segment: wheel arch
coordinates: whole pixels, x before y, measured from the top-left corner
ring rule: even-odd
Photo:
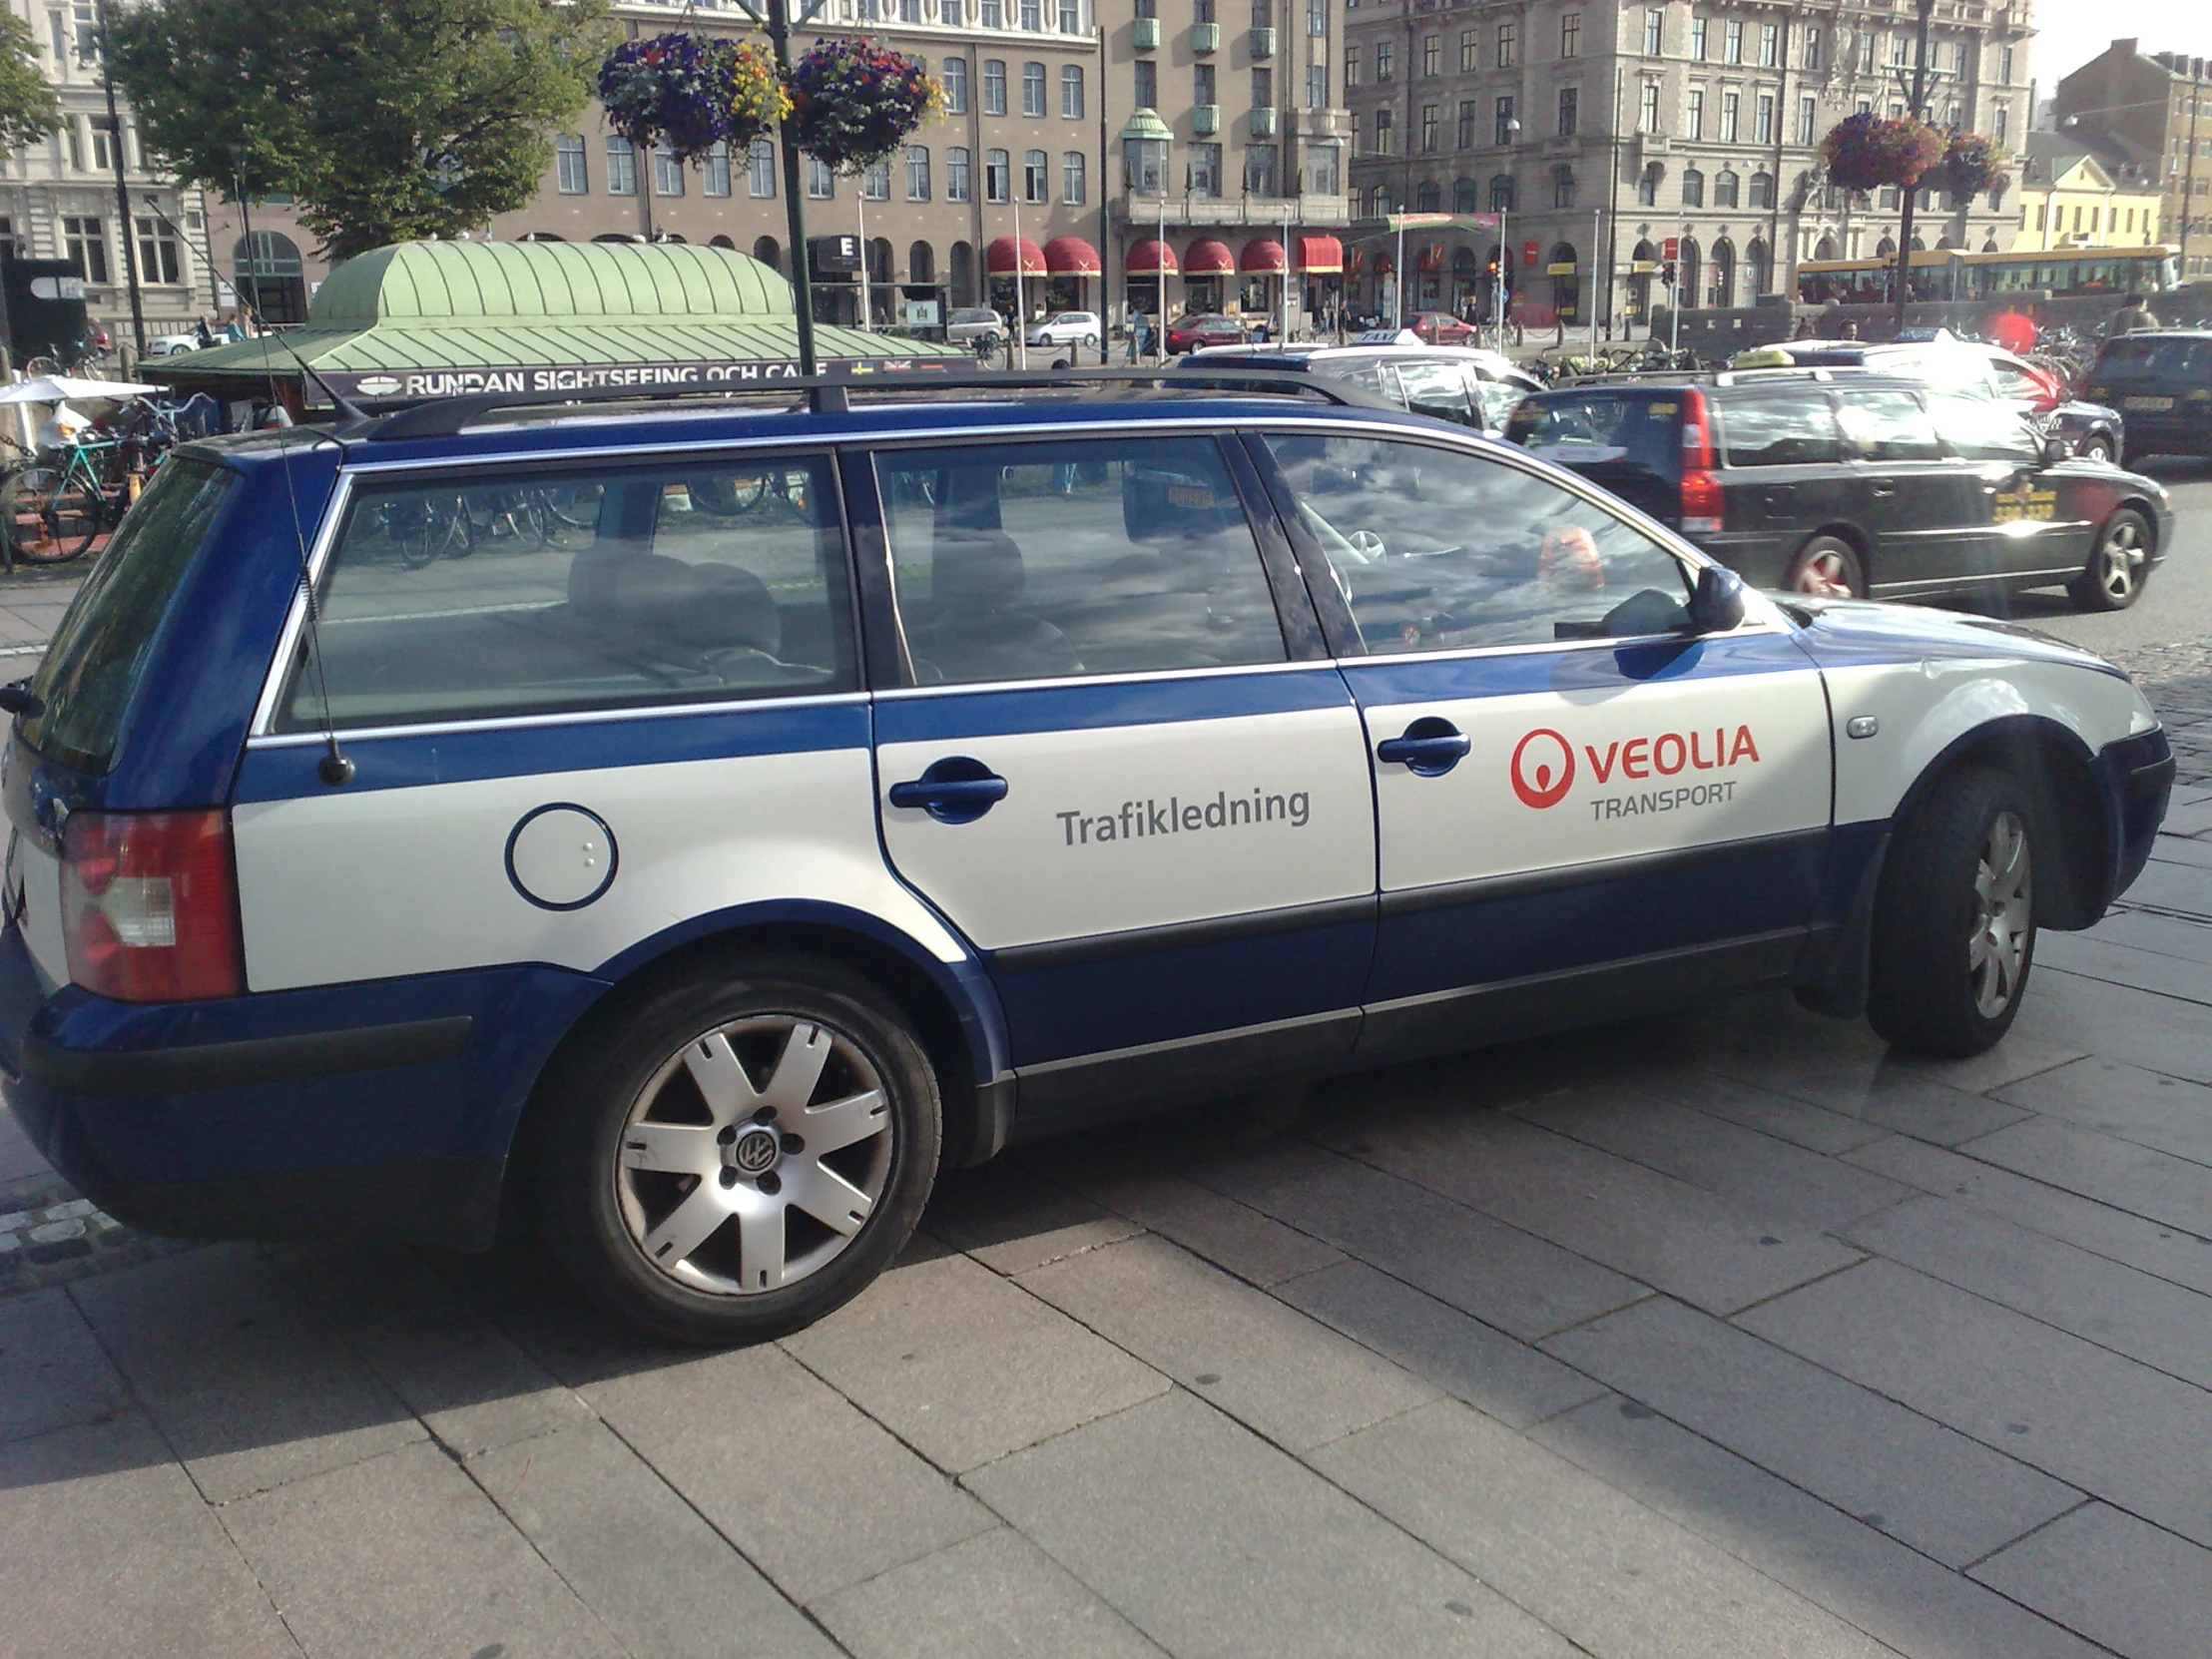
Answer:
[[[1858,525],[1850,521],[1840,520],[1809,529],[1793,547],[1785,570],[1789,569],[1813,542],[1824,537],[1840,540],[1850,545],[1859,559],[1862,576],[1871,592],[1874,582],[1874,539]]]

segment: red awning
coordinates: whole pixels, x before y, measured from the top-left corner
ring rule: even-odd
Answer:
[[[1257,238],[1246,244],[1238,267],[1243,274],[1275,274],[1287,271],[1287,260],[1283,246],[1273,239]]]
[[[1183,269],[1186,276],[1234,275],[1237,271],[1236,259],[1226,245],[1214,239],[1200,239],[1189,246],[1184,256]]]
[[[1444,245],[1440,243],[1429,243],[1420,248],[1416,257],[1416,268],[1422,271],[1435,271],[1443,266],[1445,255]]]
[[[1042,252],[1035,243],[1025,238],[1018,241],[1011,237],[1000,237],[989,244],[986,253],[986,270],[991,275],[1014,275],[1018,259],[1021,276],[1043,276],[1047,274],[1047,266]]]
[[[1100,276],[1103,271],[1101,260],[1096,250],[1086,240],[1071,236],[1061,236],[1049,240],[1043,247],[1043,258],[1046,274],[1052,276]]]
[[[1345,255],[1341,242],[1336,238],[1328,236],[1302,236],[1297,239],[1297,247],[1299,270],[1309,275],[1341,274],[1345,268]]]
[[[1180,269],[1174,250],[1155,239],[1148,238],[1137,242],[1130,248],[1125,265],[1125,274],[1131,276],[1156,276],[1161,274],[1163,267],[1166,275],[1177,275]]]

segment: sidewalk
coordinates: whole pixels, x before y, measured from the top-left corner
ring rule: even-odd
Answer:
[[[2202,1659],[2212,1560],[2212,678],[2152,686],[2183,756],[2184,782],[2151,868],[2110,918],[2085,935],[2048,934],[2016,1033],[1988,1057],[1948,1066],[1893,1058],[1869,1033],[1770,998],[1384,1072],[1035,1149],[948,1182],[901,1265],[840,1314],[781,1344],[717,1356],[665,1350],[609,1329],[532,1256],[463,1261],[348,1245],[198,1248],[88,1276],[85,1256],[38,1269],[77,1277],[0,1300],[0,1650],[56,1656],[928,1655],[1487,1656],[1628,1658]]]

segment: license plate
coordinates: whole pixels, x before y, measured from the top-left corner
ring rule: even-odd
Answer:
[[[2149,396],[2139,395],[2124,397],[2122,404],[2124,409],[2152,411],[2165,411],[2173,408],[2176,399],[2170,396]]]

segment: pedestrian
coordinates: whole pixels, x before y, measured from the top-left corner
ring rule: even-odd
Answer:
[[[215,329],[208,315],[203,313],[196,319],[195,336],[198,346],[204,348],[214,345],[216,338]]]
[[[2125,305],[2108,317],[2102,337],[2111,338],[2126,333],[2160,326],[2158,319],[2140,293],[2130,292]]]
[[[1840,339],[1857,341],[1860,337],[1859,325],[1854,321],[1848,321],[1843,324],[1839,335]]]
[[[1808,340],[1816,337],[1816,330],[1814,322],[1810,315],[1799,319],[1792,337],[1795,340]]]

